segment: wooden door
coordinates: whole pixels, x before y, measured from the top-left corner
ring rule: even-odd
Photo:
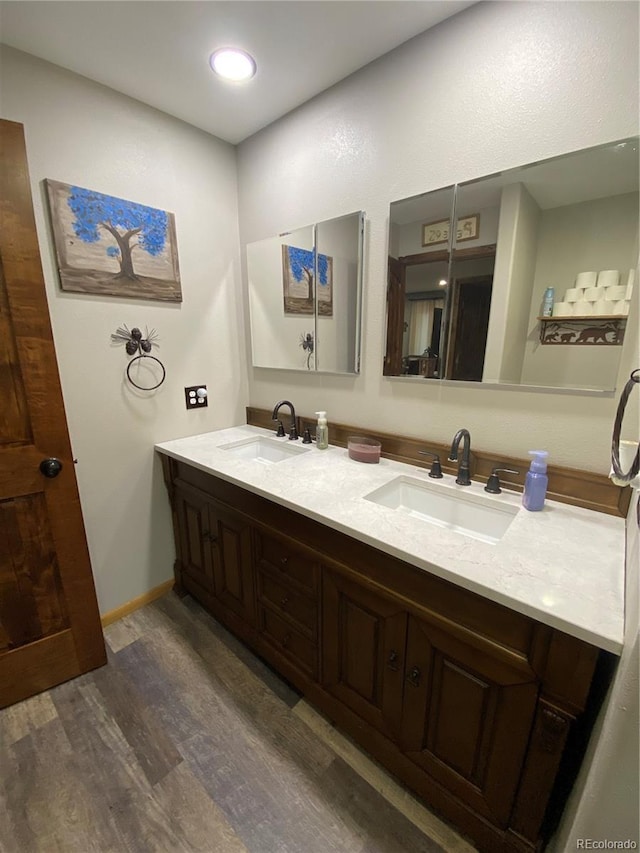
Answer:
[[[403,263],[392,257],[388,258],[387,315],[387,328],[386,351],[383,371],[384,375],[400,375],[402,371],[402,359],[405,301],[405,267]]]
[[[246,520],[213,501],[209,506],[209,524],[212,553],[215,596],[219,604],[239,617],[249,625],[255,625],[255,597],[250,524]]]
[[[404,752],[448,790],[499,827],[507,827],[532,726],[538,693],[536,677],[525,658],[506,650],[499,650],[482,638],[463,637],[438,625],[409,617],[405,670],[406,682],[403,711],[402,747]]]
[[[451,346],[449,352],[447,378],[470,381],[481,381],[484,365],[492,290],[492,276],[455,280],[453,287],[452,325],[450,334]]]
[[[362,718],[389,737],[395,738],[399,732],[403,689],[404,654],[406,638],[407,613],[395,598],[373,591],[325,569],[323,581],[323,686]]]
[[[0,708],[18,701],[105,663],[106,658],[64,410],[36,234],[22,125],[0,120]]]

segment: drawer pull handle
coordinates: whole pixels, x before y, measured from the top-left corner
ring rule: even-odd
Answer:
[[[418,666],[414,666],[410,671],[407,676],[407,681],[415,687],[418,687],[420,683],[421,672]]]
[[[395,650],[391,650],[388,660],[388,668],[393,671],[398,671],[398,654]]]
[[[289,601],[289,597],[288,596],[284,596],[281,601],[281,606],[285,608]]]
[[[209,542],[213,543],[217,542],[217,536],[213,534],[209,531],[204,531],[202,535],[202,539],[205,541],[209,541]]]
[[[291,634],[287,633],[283,638],[281,642],[282,646],[286,649],[288,647],[291,639]]]

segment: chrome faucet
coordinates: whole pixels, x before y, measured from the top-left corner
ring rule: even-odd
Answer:
[[[449,457],[449,461],[458,461],[458,450],[461,439],[463,439],[463,449],[462,456],[459,462],[458,473],[455,482],[460,485],[465,486],[471,485],[469,466],[470,458],[470,432],[466,429],[460,429],[454,436]]]
[[[298,440],[299,437],[296,426],[296,418],[294,406],[289,400],[282,400],[275,405],[272,414],[272,420],[278,420],[278,414],[280,407],[285,406],[289,407],[291,419],[291,424],[289,434],[289,440]],[[285,435],[280,421],[277,435]]]

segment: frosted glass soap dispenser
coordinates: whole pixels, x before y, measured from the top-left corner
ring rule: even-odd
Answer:
[[[316,430],[316,447],[319,449],[328,449],[328,428],[326,416],[326,412],[322,411],[319,411],[315,413],[318,419]]]
[[[548,451],[528,451],[533,458],[530,465],[530,468],[526,475],[522,504],[528,511],[538,511],[543,510],[548,482],[546,457],[548,457]]]

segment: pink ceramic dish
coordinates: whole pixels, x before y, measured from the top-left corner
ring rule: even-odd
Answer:
[[[350,458],[356,461],[367,463],[377,463],[380,461],[381,447],[381,443],[377,440],[361,436],[348,436],[348,454]]]

